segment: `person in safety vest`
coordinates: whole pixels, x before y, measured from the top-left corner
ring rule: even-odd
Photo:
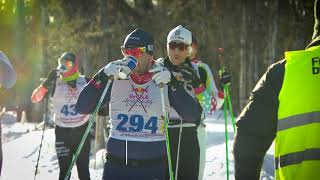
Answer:
[[[16,73],[14,69],[6,55],[1,51],[0,52],[0,93],[5,93],[5,89],[6,90],[10,88],[15,84],[16,80]],[[2,163],[3,159],[2,148],[2,140],[1,123],[1,119],[0,120],[0,175],[1,177]],[[2,116],[4,112],[1,112],[0,115],[0,119]],[[1,107],[3,105],[1,104],[0,104]]]
[[[315,21],[314,32],[311,43],[307,46],[305,50],[285,52],[285,59],[271,65],[257,84],[252,92],[249,102],[240,115],[237,122],[237,131],[233,147],[233,151],[235,163],[235,178],[238,180],[258,180],[264,157],[274,139],[275,147],[274,155],[275,161],[275,178],[278,180],[311,180],[320,179],[320,99],[319,97],[320,85],[320,1],[316,0],[314,10]]]
[[[59,180],[64,180],[68,169],[74,155],[75,155],[84,133],[88,125],[89,115],[79,114],[75,107],[76,101],[81,90],[87,83],[90,80],[78,72],[78,58],[74,53],[68,52],[64,52],[58,59],[58,67],[49,72],[46,80],[38,87],[33,92],[31,98],[32,102],[36,103],[41,101],[48,97],[52,97],[53,110],[55,117],[54,121],[55,123],[55,146],[58,159],[60,172],[59,173]],[[90,180],[89,164],[90,146],[90,138],[87,138],[76,162],[79,180]]]
[[[175,86],[172,89],[171,75],[167,68],[160,62],[153,61],[154,44],[153,37],[147,32],[141,28],[137,28],[128,35],[125,39],[121,51],[125,58],[113,61],[97,72],[87,85],[81,92],[76,105],[77,110],[82,113],[89,113],[95,110],[105,88],[109,87],[101,107],[108,106],[111,127],[106,147],[107,152],[103,175],[103,180],[126,180],[130,179],[149,180],[165,180],[168,169],[165,128],[165,118],[163,110],[167,114],[171,106],[185,119],[190,122],[201,117],[202,109],[200,104],[186,92],[182,86]],[[159,87],[163,85],[162,90]]]

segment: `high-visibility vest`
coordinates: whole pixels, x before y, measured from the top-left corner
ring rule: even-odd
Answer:
[[[286,61],[284,78],[282,87],[278,97],[279,101],[277,133],[275,143],[275,175],[277,180],[320,180],[320,71],[320,51],[320,46],[316,46],[306,50],[298,51],[286,52],[285,57]]]

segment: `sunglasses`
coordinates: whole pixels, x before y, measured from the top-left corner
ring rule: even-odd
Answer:
[[[63,70],[65,72],[71,69],[73,69],[71,68],[75,65],[74,64],[71,60],[66,59],[62,59],[58,61],[58,64],[61,70]]]
[[[133,48],[124,48],[122,49],[124,54],[127,55],[133,56],[137,58],[140,58],[145,51],[146,53],[146,48],[144,47],[137,47]]]
[[[173,50],[177,48],[181,51],[183,51],[187,49],[188,45],[183,43],[171,42],[169,44],[169,48]]]

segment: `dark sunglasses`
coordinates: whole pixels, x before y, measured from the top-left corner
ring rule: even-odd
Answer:
[[[183,51],[187,49],[188,45],[183,43],[171,42],[169,44],[169,48],[173,50],[177,48],[181,51]]]

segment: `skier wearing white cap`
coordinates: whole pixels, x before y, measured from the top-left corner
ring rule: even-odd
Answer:
[[[205,117],[205,114],[209,113],[215,110],[218,102],[219,106],[221,106],[224,96],[222,92],[217,93],[214,84],[208,84],[207,80],[211,82],[207,77],[201,77],[201,69],[208,67],[198,62],[192,62],[189,57],[192,52],[191,46],[192,42],[192,33],[187,29],[180,25],[170,31],[167,37],[167,51],[168,55],[165,59],[160,59],[157,61],[163,61],[164,65],[169,69],[173,77],[172,83],[176,85],[182,85],[189,94],[201,104],[204,111],[201,118],[196,119],[191,123],[184,120],[179,114],[172,110],[170,114],[170,123],[169,130],[170,144],[172,155],[173,169],[175,172],[176,179],[198,179],[199,172],[200,150],[199,141],[197,135],[197,128]]]

